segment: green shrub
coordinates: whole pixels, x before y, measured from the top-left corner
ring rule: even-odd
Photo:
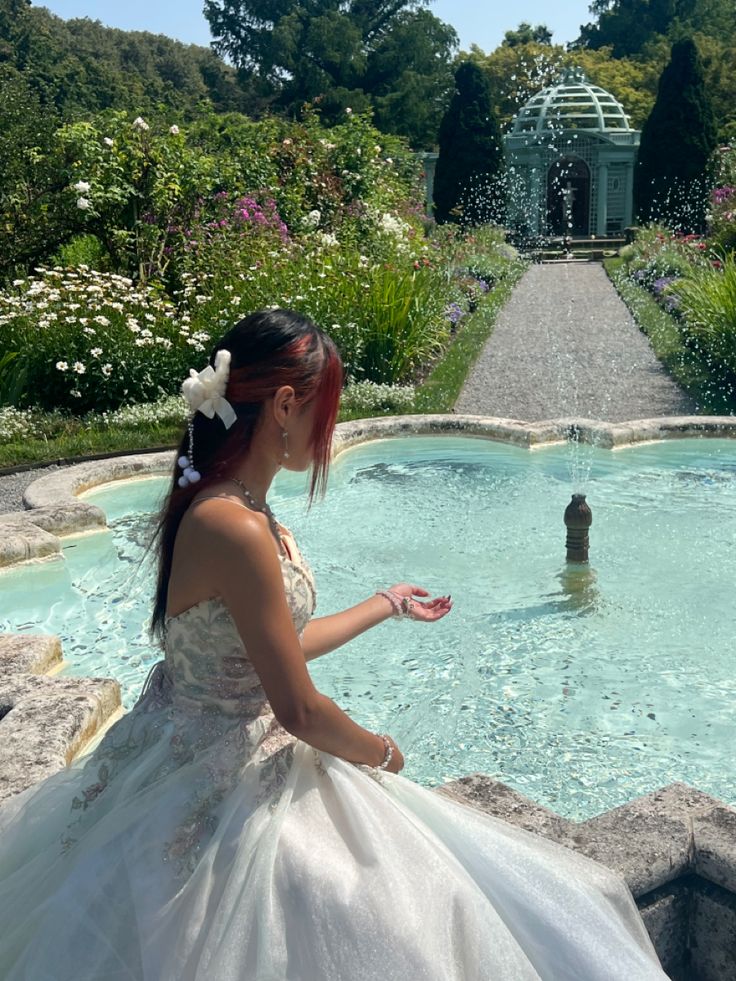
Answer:
[[[703,352],[712,360],[725,366],[728,371],[736,376],[736,256],[732,253],[723,255],[716,266],[693,269],[669,289],[679,298],[681,312],[688,332],[694,337]]]

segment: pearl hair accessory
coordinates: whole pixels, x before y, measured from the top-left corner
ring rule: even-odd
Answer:
[[[200,480],[202,475],[195,469],[193,461],[193,417],[198,410],[211,419],[217,414],[222,420],[226,428],[230,428],[237,418],[232,406],[224,397],[228,379],[231,360],[231,352],[225,348],[218,350],[215,356],[215,367],[208,365],[200,372],[190,368],[189,377],[182,382],[181,391],[190,408],[190,415],[187,425],[189,436],[189,454],[178,458],[178,466],[184,471],[178,480],[178,486],[185,487]]]
[[[189,377],[182,382],[181,391],[190,408],[190,413],[187,423],[189,439],[189,455],[181,455],[176,463],[183,471],[177,482],[180,488],[198,482],[202,476],[193,464],[193,447],[194,443],[193,422],[194,415],[199,411],[209,418],[220,417],[228,430],[237,418],[232,406],[224,396],[228,381],[231,361],[231,352],[223,347],[215,354],[215,367],[208,365],[200,372],[190,368]],[[285,441],[282,458],[289,458],[288,445],[288,433],[285,429],[282,434]]]

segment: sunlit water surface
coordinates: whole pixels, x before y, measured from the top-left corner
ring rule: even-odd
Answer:
[[[726,440],[681,440],[611,452],[584,447],[553,447],[532,451],[461,436],[378,440],[344,452],[333,465],[327,498],[306,513],[305,475],[281,472],[268,498],[279,520],[291,528],[315,573],[318,598],[315,616],[334,614],[401,580],[419,584],[433,595],[452,593],[455,608],[437,624],[389,620],[308,666],[317,686],[364,727],[393,734],[406,757],[405,775],[428,786],[475,771],[489,774],[567,817],[582,819],[678,779],[736,804],[733,776],[733,738],[736,709],[734,584],[736,580],[736,445]],[[131,707],[159,651],[146,636],[153,586],[153,562],[141,563],[152,516],[165,492],[165,477],[111,484],[83,495],[107,513],[110,531],[62,539],[64,560],[6,572],[0,579],[2,630],[56,633],[61,637],[67,674],[117,677],[123,686],[124,706]],[[593,512],[590,570],[570,569],[565,562],[563,513],[573,491],[585,490]]]

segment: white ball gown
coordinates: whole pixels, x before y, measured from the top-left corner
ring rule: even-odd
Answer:
[[[137,702],[89,755],[0,806],[0,977],[5,981],[432,981],[652,981],[666,978],[624,879],[587,858],[389,772],[364,768],[315,749],[286,732],[276,721],[229,612],[219,599],[209,599],[168,620],[164,656],[155,666]],[[294,561],[281,556],[285,589],[296,629],[300,634],[314,610],[313,578],[308,564],[296,549]]]

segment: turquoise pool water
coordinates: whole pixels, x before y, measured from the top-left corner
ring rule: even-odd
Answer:
[[[293,531],[316,576],[318,599],[315,617],[337,612],[398,581],[414,581],[436,594],[452,593],[455,609],[438,624],[388,621],[309,665],[316,684],[364,727],[393,733],[406,757],[405,775],[428,785],[477,771],[490,774],[565,816],[581,819],[678,779],[736,804],[732,768],[736,701],[734,584],[736,580],[736,443],[725,440],[680,440],[617,451],[559,447],[529,451],[479,439],[456,437],[418,437],[376,441],[347,451],[334,462],[327,499],[306,514],[304,474],[279,473],[269,499],[277,517]],[[3,630],[56,633],[61,637],[69,674],[118,677],[129,708],[159,651],[146,638],[154,567],[140,564],[151,516],[165,491],[164,477],[111,484],[83,495],[107,511],[110,528],[106,532],[63,540],[65,560],[6,572],[1,577],[0,623]],[[590,573],[569,571],[565,562],[563,513],[572,491],[583,489],[593,510]]]

